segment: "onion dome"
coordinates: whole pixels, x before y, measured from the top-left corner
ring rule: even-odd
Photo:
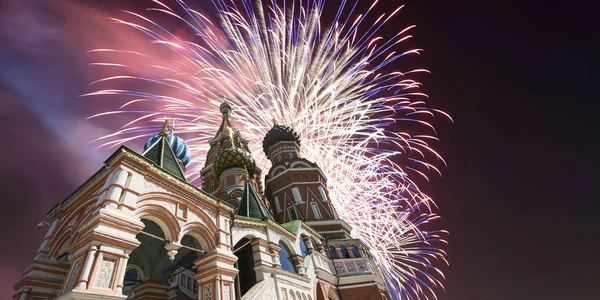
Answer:
[[[144,146],[143,151],[144,152],[152,145],[158,141],[161,136],[166,136],[167,141],[170,147],[177,159],[181,160],[184,166],[188,166],[191,161],[191,153],[189,148],[186,142],[181,138],[175,135],[172,131],[167,133],[165,124],[165,127],[162,132],[155,136],[149,139]]]
[[[284,141],[296,142],[300,147],[300,140],[299,136],[292,128],[282,125],[277,124],[273,119],[274,125],[265,136],[263,140],[263,149],[264,153],[268,155],[268,149],[275,144],[279,142]]]
[[[242,148],[233,147],[229,147],[222,150],[218,155],[213,165],[213,172],[217,178],[226,170],[232,168],[236,168],[247,169],[250,176],[254,173],[255,167],[255,162],[253,157],[251,153],[247,151]]]

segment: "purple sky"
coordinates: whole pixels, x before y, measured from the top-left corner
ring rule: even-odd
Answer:
[[[595,285],[600,279],[597,239],[600,232],[593,202],[597,201],[598,137],[597,99],[598,73],[598,35],[600,31],[594,11],[572,2],[558,7],[544,1],[407,1],[407,9],[396,18],[402,25],[417,24],[415,44],[426,50],[419,64],[434,72],[424,79],[424,91],[430,95],[433,106],[449,112],[456,121],[456,125],[439,128],[441,154],[448,160],[449,168],[443,171],[444,177],[422,187],[438,201],[445,226],[451,232],[449,249],[451,266],[447,273],[446,292],[439,299],[468,300],[547,299],[593,299],[597,295]],[[100,5],[92,1],[22,1],[0,0],[0,131],[4,139],[0,161],[0,224],[6,238],[0,250],[0,299],[8,298],[23,269],[32,259],[44,233],[36,227],[49,209],[68,195],[98,169],[112,151],[94,149],[87,142],[114,129],[113,122],[83,120],[115,103],[77,97],[91,90],[87,84],[105,75],[87,64],[92,61],[87,51],[94,48],[144,45],[144,39],[109,22],[105,17],[118,15],[120,9],[137,9],[151,6],[151,1],[102,1]],[[129,145],[136,151],[143,145]]]

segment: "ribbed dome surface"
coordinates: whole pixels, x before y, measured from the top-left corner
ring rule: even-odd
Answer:
[[[247,151],[241,148],[226,148],[219,153],[214,163],[213,167],[213,171],[216,177],[218,177],[226,170],[232,168],[246,168],[250,177],[254,173],[255,167],[255,162],[250,152]]]
[[[284,141],[295,141],[300,146],[300,140],[299,136],[292,128],[278,124],[274,124],[274,125],[265,136],[263,140],[263,150],[265,154],[268,154],[268,149],[273,145],[279,142]]]
[[[191,153],[189,148],[186,142],[181,138],[175,135],[172,132],[168,134],[167,139],[169,145],[176,157],[182,161],[185,166],[189,164],[191,160]],[[148,140],[144,146],[143,151],[145,151],[153,144],[159,139],[160,135],[156,135]]]

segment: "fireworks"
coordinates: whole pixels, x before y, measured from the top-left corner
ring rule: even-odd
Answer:
[[[440,172],[431,161],[443,162],[442,158],[429,144],[437,138],[429,119],[446,113],[427,107],[425,95],[419,92],[420,83],[407,77],[412,73],[427,72],[422,69],[389,72],[401,57],[420,53],[419,49],[396,52],[408,38],[412,25],[389,38],[380,37],[378,31],[397,14],[400,8],[388,14],[374,15],[377,1],[361,14],[355,14],[356,5],[343,1],[330,19],[323,18],[324,1],[292,1],[264,3],[242,0],[237,5],[223,0],[213,0],[220,19],[216,23],[180,0],[175,8],[154,0],[156,7],[148,10],[145,15],[129,11],[127,17],[115,21],[139,30],[148,36],[151,46],[168,53],[168,59],[126,49],[99,49],[90,52],[110,52],[115,58],[130,57],[130,63],[99,62],[95,65],[120,68],[123,75],[105,78],[98,82],[132,80],[143,83],[138,90],[103,89],[87,95],[119,95],[130,97],[119,109],[95,115],[125,114],[131,121],[114,133],[99,139],[101,147],[110,147],[134,140],[144,140],[158,132],[164,117],[175,119],[178,134],[194,134],[188,141],[194,162],[188,167],[188,180],[196,182],[211,139],[222,120],[218,107],[225,97],[234,107],[234,121],[249,144],[259,167],[267,171],[271,165],[261,153],[261,141],[274,120],[293,128],[303,137],[302,156],[317,163],[328,178],[330,195],[340,217],[354,227],[353,235],[367,243],[395,298],[433,298],[443,276],[435,266],[435,261],[445,261],[445,252],[438,247],[446,231],[425,231],[424,226],[437,218],[433,201],[419,189],[409,175],[427,176],[427,171]],[[152,16],[175,21],[195,36],[183,39],[170,31]]]

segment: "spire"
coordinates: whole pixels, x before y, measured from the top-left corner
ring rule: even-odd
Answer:
[[[231,127],[228,127],[229,135],[229,139],[231,144],[231,148],[235,149],[236,148],[233,138],[233,131]]]
[[[273,218],[265,205],[261,200],[261,198],[254,189],[251,184],[249,180],[245,180],[245,184],[243,194],[240,203],[239,209],[237,215],[245,217],[253,218],[258,219],[269,219],[273,220]]]
[[[227,128],[233,128],[233,125],[230,117],[231,113],[231,106],[225,100],[220,106],[220,111],[222,114],[222,122],[217,133],[217,137],[220,132],[224,132]]]

